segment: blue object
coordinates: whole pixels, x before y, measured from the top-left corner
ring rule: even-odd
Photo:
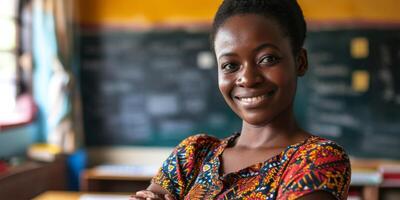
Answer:
[[[81,150],[78,150],[74,153],[68,156],[67,160],[68,182],[68,189],[71,190],[75,191],[79,191],[80,185],[80,177],[87,164],[87,154],[85,150],[83,149],[79,149]]]

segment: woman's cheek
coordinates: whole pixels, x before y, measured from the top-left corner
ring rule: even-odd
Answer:
[[[232,83],[230,82],[233,82],[224,75],[219,75],[218,82],[219,88],[221,92],[221,93],[225,95],[225,93],[229,92],[230,88],[232,87],[231,85]]]

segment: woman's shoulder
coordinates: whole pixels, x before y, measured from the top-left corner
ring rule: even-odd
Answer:
[[[221,140],[216,137],[207,134],[201,133],[202,134],[198,134],[190,136],[180,142],[179,145],[174,149],[179,152],[183,152],[182,151],[195,154],[200,151],[204,152],[207,151],[211,151],[217,148],[221,145],[222,140]]]
[[[306,150],[316,150],[320,149],[333,150],[337,150],[341,152],[345,153],[345,151],[343,147],[336,142],[332,140],[327,139],[319,136],[312,135],[305,143],[301,146],[301,149]]]
[[[213,144],[216,143],[220,143],[221,140],[216,137],[212,136],[208,134],[202,133],[194,135],[188,137],[181,141],[182,142],[178,145],[195,145],[195,144],[199,145],[211,143]]]
[[[349,162],[349,160],[348,155],[343,147],[337,143],[333,141],[319,136],[315,136],[313,135],[302,144],[299,148],[294,156],[300,159],[307,157],[307,160],[319,161],[328,162],[336,161]]]
[[[333,141],[317,136],[312,136],[292,149],[294,152],[289,160],[281,179],[281,187],[279,195],[281,199],[296,199],[300,197],[319,190],[325,191],[333,195],[338,199],[346,199],[348,188],[350,183],[351,175],[350,161],[343,147]]]

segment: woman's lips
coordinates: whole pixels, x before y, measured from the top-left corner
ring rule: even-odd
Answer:
[[[272,90],[268,92],[268,93],[260,95],[255,96],[245,96],[247,95],[239,96],[235,96],[235,99],[238,100],[239,103],[245,106],[256,106],[263,103],[269,99],[275,94],[276,90]]]

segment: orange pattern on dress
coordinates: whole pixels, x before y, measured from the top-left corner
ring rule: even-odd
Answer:
[[[351,174],[349,159],[343,148],[332,141],[316,136],[312,136],[302,142],[288,146],[284,151],[262,163],[257,164],[223,176],[220,172],[221,163],[220,159],[224,149],[232,144],[239,134],[220,140],[211,136],[202,134],[188,137],[178,145],[163,164],[158,173],[151,181],[161,186],[167,190],[178,199],[194,200],[199,199],[243,199],[247,200],[270,199],[295,199],[315,191],[326,191],[338,199],[346,199],[349,186]]]

